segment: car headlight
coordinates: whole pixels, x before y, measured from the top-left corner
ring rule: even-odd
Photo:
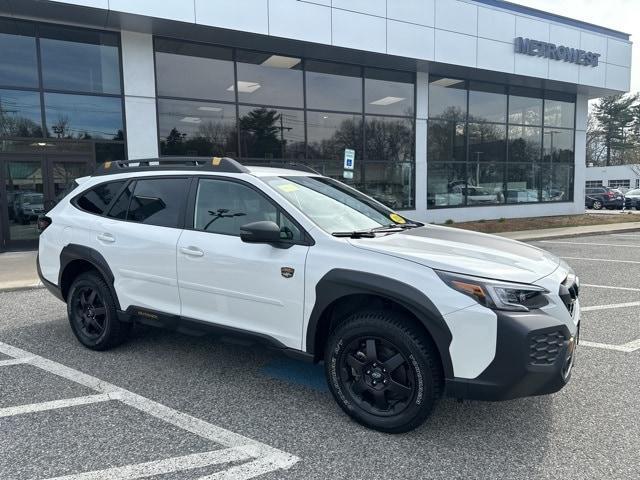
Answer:
[[[523,311],[540,308],[548,304],[546,296],[549,292],[545,288],[535,285],[506,282],[440,271],[436,271],[437,275],[450,287],[472,298],[485,307],[498,310]]]

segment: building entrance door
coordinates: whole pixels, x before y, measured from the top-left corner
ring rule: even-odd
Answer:
[[[38,233],[36,223],[38,216],[53,208],[58,198],[75,179],[88,173],[92,166],[93,158],[83,155],[43,154],[22,155],[16,154],[0,155],[0,251],[19,249],[37,249]]]

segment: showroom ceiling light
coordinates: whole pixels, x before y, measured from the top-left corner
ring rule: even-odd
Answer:
[[[219,107],[202,106],[197,108],[201,111],[214,112],[221,112],[223,109]]]
[[[432,85],[435,85],[445,87],[450,87],[457,84],[464,83],[464,80],[453,79],[449,78],[441,78],[441,79],[431,82]]]
[[[256,82],[238,81],[237,84],[239,93],[252,93],[259,89],[262,86]],[[235,87],[232,85],[226,90],[233,92]]]
[[[302,59],[292,57],[288,57],[276,55],[271,55],[268,59],[264,61],[261,65],[269,67],[280,68],[284,68],[289,69],[294,67],[300,63]]]
[[[194,117],[188,116],[183,118],[179,121],[186,123],[190,123],[195,124],[201,123],[201,118],[198,117]]]
[[[406,99],[403,97],[400,97],[389,96],[370,102],[371,105],[383,106],[387,106],[393,104],[394,104],[402,101]]]

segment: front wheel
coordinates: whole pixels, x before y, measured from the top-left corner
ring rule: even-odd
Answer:
[[[98,272],[85,272],[77,277],[70,287],[67,299],[67,307],[70,324],[73,332],[77,338],[85,347],[95,350],[105,350],[118,345],[126,338],[131,328],[131,324],[119,321],[117,315],[116,304],[109,288]]]
[[[399,433],[409,431],[419,426],[429,415],[441,395],[442,385],[442,375],[437,355],[432,344],[423,332],[409,318],[390,311],[381,310],[357,313],[338,326],[330,335],[325,352],[325,372],[330,389],[341,408],[356,421],[368,427],[390,433]]]
[[[592,208],[595,210],[601,210],[603,207],[603,205],[601,201],[597,200],[595,200],[592,205]]]

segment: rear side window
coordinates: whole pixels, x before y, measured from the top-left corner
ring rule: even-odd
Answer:
[[[76,199],[76,205],[81,209],[87,212],[102,215],[126,181],[116,181],[101,184],[89,190]]]
[[[133,191],[132,192],[134,183],[131,183],[125,188],[113,205],[110,210],[107,216],[111,218],[125,220],[127,216],[127,213],[131,199]]]
[[[188,191],[188,178],[166,178],[164,179],[144,179],[136,182],[126,218],[126,220],[150,225],[178,228]]]

